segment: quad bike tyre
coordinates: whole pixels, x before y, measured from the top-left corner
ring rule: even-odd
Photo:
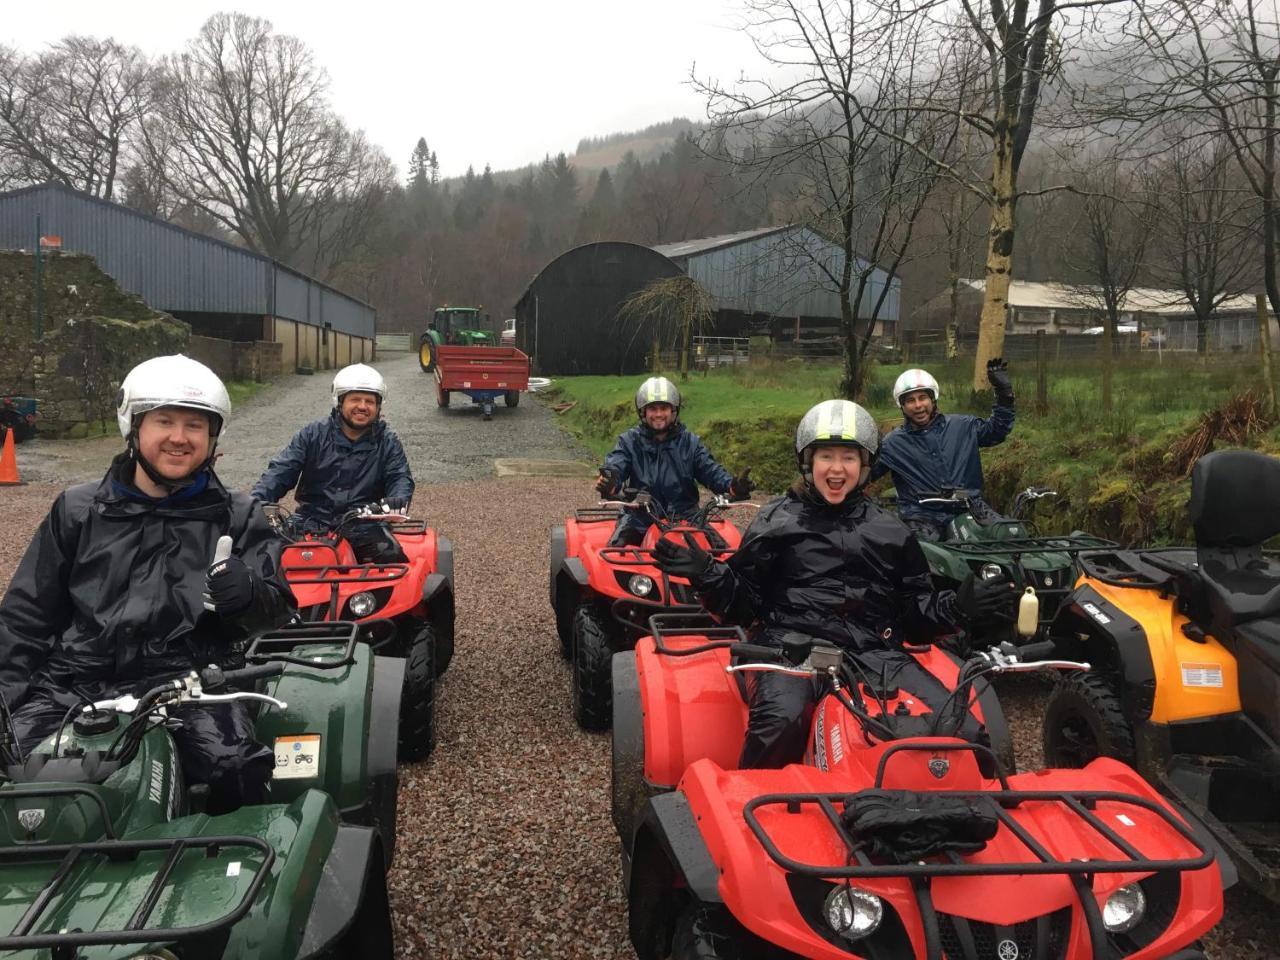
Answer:
[[[506,391],[504,394],[504,405],[509,408],[514,408],[518,406],[520,398],[520,391]]]
[[[1133,731],[1124,714],[1120,699],[1106,677],[1089,672],[1076,672],[1059,678],[1045,706],[1043,746],[1045,764],[1050,767],[1080,768],[1102,755],[1133,765],[1136,754]]]
[[[435,344],[428,336],[420,341],[419,352],[419,361],[422,372],[431,373],[435,370],[437,361],[436,356]]]
[[[428,624],[423,624],[404,644],[405,671],[402,692],[398,755],[401,760],[410,761],[422,760],[430,754],[434,746],[434,710],[436,671],[435,665],[436,643],[435,630]]]
[[[590,604],[579,605],[574,613],[573,630],[572,684],[574,718],[581,728],[590,731],[603,731],[609,729],[612,720],[611,665],[612,650],[609,641],[608,627],[601,613]]]
[[[728,934],[723,931],[714,910],[698,903],[694,902],[688,904],[677,919],[674,927],[670,960],[741,960],[741,952]]]

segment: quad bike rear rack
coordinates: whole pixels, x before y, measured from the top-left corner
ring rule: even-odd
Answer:
[[[385,563],[381,564],[336,564],[288,568],[285,572],[289,586],[324,584],[330,585],[329,607],[327,615],[331,618],[337,618],[339,611],[339,589],[341,585],[354,583],[365,584],[391,583],[406,576],[411,566],[407,563]]]
[[[258,837],[229,835],[209,837],[138,840],[111,839],[86,843],[25,845],[0,848],[0,866],[25,865],[48,860],[59,860],[57,868],[10,933],[0,936],[0,951],[52,948],[54,960],[72,960],[77,954],[77,947],[116,944],[145,944],[192,940],[229,927],[241,920],[250,909],[276,858],[273,847]],[[126,925],[120,929],[85,931],[39,931],[35,929],[47,909],[59,895],[79,865],[92,858],[113,861],[136,859],[141,853],[164,852],[164,858]],[[254,871],[237,904],[212,922],[182,927],[150,927],[146,926],[180,860],[191,851],[202,851],[206,859],[222,859],[229,849],[237,850],[238,863]],[[245,851],[262,860],[256,867],[244,864]],[[27,790],[21,794],[25,799],[44,792]]]
[[[865,791],[849,793],[772,793],[751,799],[743,808],[743,819],[774,864],[796,876],[815,879],[904,878],[911,882],[922,917],[928,960],[941,960],[940,920],[929,893],[929,881],[935,877],[976,876],[1058,875],[1069,877],[1087,922],[1093,957],[1112,956],[1101,912],[1093,894],[1092,879],[1096,874],[1180,872],[1205,868],[1214,862],[1214,855],[1193,831],[1156,800],[1113,791],[1083,790],[1012,790],[1002,772],[998,777],[1002,789],[989,791],[931,791],[931,795],[985,803],[1001,824],[1036,858],[1031,862],[975,863],[966,861],[953,851],[947,851],[945,862],[873,863],[842,821],[841,809]],[[1029,801],[1054,803],[1109,842],[1123,856],[1085,860],[1058,860],[1007,812]],[[783,806],[789,815],[817,806],[841,841],[848,855],[842,863],[808,864],[783,854],[758,818],[757,810]],[[1172,859],[1149,859],[1092,812],[1099,802],[1118,803],[1156,814],[1166,826],[1198,851],[1198,855]],[[873,789],[882,789],[887,762],[894,753],[963,750],[995,756],[986,746],[950,742],[908,741],[891,744],[880,759]]]

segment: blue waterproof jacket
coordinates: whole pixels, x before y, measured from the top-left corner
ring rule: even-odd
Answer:
[[[1012,403],[1001,404],[998,400],[989,418],[955,414],[937,414],[928,426],[918,429],[907,422],[890,432],[882,441],[879,457],[870,474],[870,479],[874,480],[888,473],[892,474],[900,516],[945,519],[947,512],[920,506],[917,502],[923,493],[939,491],[943,488],[962,489],[981,492],[984,484],[978,448],[998,445],[1010,434],[1016,416]]]
[[[716,461],[699,437],[677,422],[664,440],[658,440],[647,425],[639,424],[618,437],[615,447],[604,461],[603,468],[614,472],[621,485],[647,489],[655,500],[670,513],[678,516],[694,512],[699,502],[698,483],[718,494],[728,493],[733,475]],[[628,513],[628,523],[645,526],[649,524],[633,513]]]
[[[381,419],[359,439],[352,441],[342,431],[337,409],[327,418],[314,422],[301,429],[272,461],[252,491],[253,498],[266,503],[276,502],[296,486],[296,496],[299,506],[296,516],[323,526],[335,524],[348,509],[371,502],[399,499],[408,505],[415,487],[402,444]]]

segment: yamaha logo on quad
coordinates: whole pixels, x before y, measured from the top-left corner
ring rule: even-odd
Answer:
[[[948,759],[938,756],[934,756],[928,762],[928,770],[935,778],[941,780],[948,774],[950,767],[950,763]],[[1002,955],[1000,960],[1005,960]]]
[[[29,834],[34,832],[41,826],[45,819],[45,811],[42,809],[36,809],[22,809],[18,811],[18,820],[20,824]]]
[[[1018,960],[1020,953],[1018,946],[1013,940],[1001,940],[997,947],[997,954],[998,960]]]

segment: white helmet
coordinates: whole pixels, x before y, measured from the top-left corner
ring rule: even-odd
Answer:
[[[231,411],[229,394],[220,378],[204,364],[183,355],[154,357],[137,365],[125,377],[117,397],[117,421],[122,436],[128,440],[135,428],[137,418],[148,411],[168,406],[202,411],[213,416],[210,432],[215,439],[225,430]]]
[[[387,390],[384,378],[371,366],[361,363],[357,363],[343,368],[335,375],[332,386],[333,407],[339,407],[342,396],[353,391],[372,393],[378,396],[380,402],[385,401]]]
[[[643,416],[643,411],[646,406],[653,403],[667,403],[674,407],[678,415],[682,403],[682,399],[676,386],[667,377],[657,376],[646,379],[636,391],[634,400],[637,413]]]
[[[940,397],[940,390],[936,379],[925,370],[912,368],[907,370],[900,375],[895,382],[893,392],[895,402],[900,406],[905,395],[914,391],[922,390],[929,391],[936,405]]]
[[[880,440],[879,430],[872,415],[860,405],[848,400],[833,399],[819,403],[806,412],[797,426],[795,438],[795,450],[801,471],[808,475],[812,447],[835,445],[857,447],[865,451],[868,465],[877,457]]]

